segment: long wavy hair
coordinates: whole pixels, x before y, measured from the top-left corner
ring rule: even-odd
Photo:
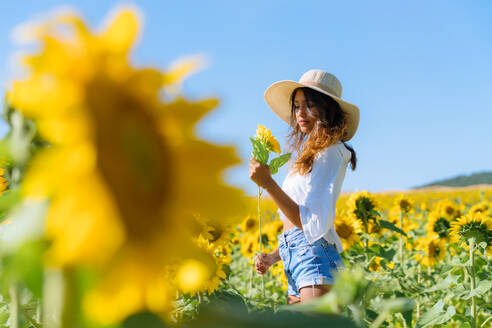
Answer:
[[[346,129],[347,123],[346,115],[341,109],[339,104],[329,96],[307,87],[302,87],[294,89],[290,97],[291,113],[291,125],[292,129],[287,136],[287,148],[291,151],[296,150],[297,156],[294,162],[291,162],[292,168],[292,172],[297,172],[302,175],[311,172],[315,156],[319,152],[340,140],[341,141]],[[312,129],[309,134],[303,133],[296,119],[294,102],[296,94],[299,90],[303,91],[307,104],[314,103],[319,112],[319,116]],[[355,170],[357,162],[355,150],[345,142],[342,142],[351,153],[351,169]]]

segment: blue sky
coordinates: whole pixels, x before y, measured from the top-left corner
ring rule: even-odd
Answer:
[[[257,124],[269,126],[283,146],[288,126],[274,115],[264,102],[263,93],[272,82],[285,79],[298,80],[305,71],[314,68],[323,69],[337,76],[344,87],[342,97],[360,107],[361,121],[356,135],[350,142],[357,152],[359,161],[357,171],[348,170],[342,191],[362,190],[377,191],[403,189],[439,179],[491,169],[492,153],[489,148],[492,143],[492,22],[490,18],[492,3],[486,0],[466,1],[307,1],[303,3],[284,1],[183,1],[134,1],[144,15],[143,33],[132,58],[136,64],[167,67],[175,60],[187,55],[204,54],[209,58],[209,66],[184,81],[184,92],[192,99],[216,96],[221,99],[221,106],[202,121],[196,132],[203,138],[218,143],[236,145],[243,164],[230,169],[225,176],[230,183],[246,189],[250,194],[256,193],[256,186],[248,177],[248,160],[251,152],[248,137],[254,134]],[[12,54],[18,49],[10,37],[10,31],[18,24],[64,5],[75,7],[95,29],[118,1],[18,1],[0,3],[0,84],[5,87],[12,75]],[[275,178],[280,184],[286,173],[282,170]],[[5,134],[5,124],[0,124],[0,135]]]

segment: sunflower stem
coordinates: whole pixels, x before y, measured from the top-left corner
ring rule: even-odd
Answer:
[[[400,262],[401,268],[403,272],[405,271],[404,264],[403,245],[403,235],[401,234],[399,234],[399,244]],[[401,210],[400,213],[400,228],[403,232],[403,214]]]
[[[77,279],[75,270],[71,268],[67,268],[62,270],[63,276],[63,306],[61,316],[61,328],[70,328],[78,326],[78,307],[79,305],[78,300]]]
[[[259,246],[260,258],[262,255],[262,240],[261,221],[261,201],[262,189],[259,185],[258,188],[258,212],[259,232]],[[264,275],[262,275],[262,289],[263,301],[265,298],[265,288]]]
[[[366,264],[368,261],[368,253],[367,255],[368,247],[368,226],[367,219],[365,219],[363,220],[365,233],[364,240],[364,244],[365,258]]]
[[[251,299],[252,297],[252,282],[253,278],[254,264],[254,258],[252,258],[252,260],[250,264],[250,274],[249,281],[248,298]]]
[[[417,322],[420,316],[420,294],[417,294],[416,301],[416,320]],[[417,283],[420,284],[421,278],[421,265],[418,265],[417,272]]]
[[[10,319],[10,328],[19,328],[20,326],[19,319],[20,321],[20,311],[19,292],[19,288],[16,282],[9,287],[10,304],[9,308],[10,316],[9,321]]]
[[[471,265],[470,269],[471,291],[473,291],[476,287],[475,275],[474,258],[474,251],[475,241],[474,237],[469,239],[470,257],[470,265]],[[477,310],[476,297],[472,296],[471,312],[472,318],[472,328],[476,328],[477,326]]]

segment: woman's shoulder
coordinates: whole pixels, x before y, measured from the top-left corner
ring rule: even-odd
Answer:
[[[350,161],[351,153],[345,146],[343,142],[339,141],[337,141],[337,142],[327,147],[322,150],[316,155],[316,159],[322,160],[324,161],[330,158],[337,157],[341,158],[342,159],[347,163]]]

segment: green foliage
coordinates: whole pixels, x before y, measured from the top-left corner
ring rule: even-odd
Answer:
[[[280,155],[279,157],[272,159],[269,165],[271,174],[273,175],[277,173],[279,168],[289,161],[288,160],[291,158],[291,153],[287,153],[287,154]]]
[[[435,181],[430,183],[414,187],[411,189],[420,188],[435,186],[463,187],[466,186],[482,184],[492,184],[492,172],[488,171],[484,172],[475,173],[470,175],[463,175],[452,178]]]
[[[265,145],[261,140],[255,139],[250,137],[251,142],[253,146],[252,156],[257,160],[264,165],[267,165],[269,158],[270,152]],[[269,164],[270,171],[272,175],[276,174],[279,168],[283,166],[286,162],[287,163],[291,156],[291,153],[287,153],[279,156],[271,160]]]
[[[415,328],[422,328],[427,327],[433,325],[437,325],[442,324],[448,321],[456,314],[456,309],[452,306],[448,306],[447,310],[444,310],[444,300],[439,300],[431,309],[420,317],[415,326]]]

